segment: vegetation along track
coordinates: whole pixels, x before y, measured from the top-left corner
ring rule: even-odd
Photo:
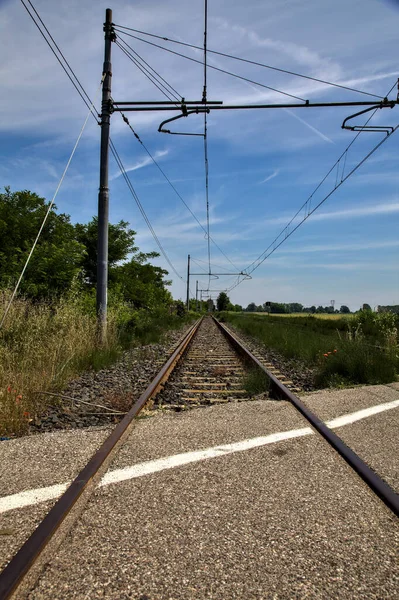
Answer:
[[[118,450],[131,432],[135,417],[143,407],[163,390],[161,398],[174,396],[174,405],[190,404],[194,405],[241,399],[246,396],[240,383],[246,369],[258,369],[270,380],[269,395],[273,397],[288,400],[342,457],[394,513],[399,517],[399,496],[331,430],[289,389],[252,354],[242,344],[223,324],[208,317],[194,323],[155,378],[75,479],[0,575],[0,599],[5,600],[17,593],[17,597],[27,592],[48,560],[81,513],[86,503]],[[164,385],[180,360],[181,365],[171,386]]]

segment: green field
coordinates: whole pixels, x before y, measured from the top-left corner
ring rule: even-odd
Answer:
[[[323,314],[317,315],[292,314],[282,315],[259,313],[221,313],[221,318],[230,323],[245,333],[257,339],[286,358],[300,360],[314,371],[314,383],[317,387],[340,386],[359,384],[375,384],[396,381],[399,370],[399,349],[398,342],[399,316],[391,313],[374,313],[365,311],[357,314],[348,316]]]
[[[276,314],[268,314],[264,312],[253,312],[248,314],[258,315],[266,317],[281,317],[285,318],[298,317],[304,318],[308,317],[312,317],[320,319],[326,319],[335,320],[346,319],[350,319],[355,315],[351,313],[343,315],[344,314],[335,314],[319,313],[315,314],[303,313]]]

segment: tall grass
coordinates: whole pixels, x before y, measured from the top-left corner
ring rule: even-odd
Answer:
[[[399,352],[398,339],[399,317],[391,313],[376,314],[369,311],[363,311],[350,319],[324,320],[310,316],[285,318],[276,316],[223,313],[223,319],[238,327],[243,332],[262,341],[266,346],[277,351],[287,358],[299,359],[315,370],[315,385],[319,387],[334,386],[341,386],[349,384],[371,384],[393,382],[399,373]]]
[[[121,303],[111,300],[108,314],[107,343],[99,348],[97,342],[97,326],[93,300],[76,295],[48,303],[35,303],[21,298],[15,300],[0,334],[0,436],[23,433],[28,429],[29,420],[44,411],[50,401],[38,391],[58,391],[73,377],[84,370],[104,368],[119,358],[124,348],[134,345],[158,341],[167,329],[176,328],[195,317],[191,313],[180,319],[164,308],[149,314],[145,311],[135,311]],[[9,294],[4,292],[0,294],[0,316],[5,308]]]

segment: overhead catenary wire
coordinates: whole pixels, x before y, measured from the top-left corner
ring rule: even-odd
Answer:
[[[181,98],[178,94],[173,91],[170,91],[166,85],[162,83],[160,76],[156,77],[150,70],[141,64],[138,59],[134,57],[132,53],[122,46],[118,39],[114,42],[131,61],[144,75],[148,79],[161,91],[161,93],[171,101],[176,101],[177,105],[181,102]]]
[[[227,53],[207,48],[208,53],[217,55],[242,62],[283,73],[335,87],[362,94],[382,99],[382,96],[374,94],[344,85],[303,74],[285,69],[280,68],[240,57]],[[144,35],[198,50],[202,49],[202,47],[187,43],[170,38],[139,30],[120,25],[114,25],[120,29],[131,31]]]
[[[209,173],[208,150],[207,118],[207,113],[205,110],[204,115],[204,155],[205,177],[206,214],[207,224],[207,242],[208,262],[209,272],[208,285],[210,285],[211,269],[210,235],[209,197]],[[204,80],[202,101],[205,105],[207,101],[207,11],[207,0],[204,0],[204,9],[205,14],[204,21],[204,45],[203,49],[204,55]]]
[[[69,63],[51,35],[30,0],[27,0],[34,10],[46,32],[43,32],[40,25],[23,0],[21,0],[23,5],[54,55],[90,112],[98,124],[98,113],[94,109],[94,105]],[[111,151],[122,174],[129,188],[130,179],[127,175],[120,157],[110,137],[110,145]],[[142,205],[141,206],[143,217],[153,236],[155,241],[159,241],[150,223]],[[162,253],[170,266],[180,279],[183,279],[173,266],[165,251],[162,246]],[[59,54],[54,49],[47,38],[46,33],[51,39]],[[65,66],[60,58],[60,54],[65,64]],[[132,194],[136,200],[137,194]]]
[[[153,156],[144,143],[139,135],[131,125],[129,120],[123,112],[121,112],[121,116],[125,123],[126,123],[137,140],[141,145],[150,158],[177,196],[181,201],[204,232],[207,237],[208,231],[203,225],[179,192],[158,162]],[[234,268],[239,271],[240,270],[230,259],[216,242],[210,234],[209,237],[210,240],[219,251]]]
[[[94,101],[89,108],[89,110],[70,155],[51,201],[48,206],[47,210],[35,239],[24,265],[13,291],[10,299],[3,314],[0,324],[0,329],[2,328],[11,306],[32,256],[47,221],[49,215],[51,211],[60,188],[63,182],[74,155],[82,136],[89,118],[92,113],[92,109],[101,89],[102,83],[105,76],[103,76],[97,91]]]
[[[317,209],[346,181],[398,128],[398,124],[393,130],[384,137],[356,166],[345,176],[344,171],[348,151],[358,138],[362,131],[361,129],[349,144],[313,191],[312,193],[302,205],[288,223],[260,256],[249,265],[244,271],[249,274],[257,268],[289,238]],[[313,197],[336,167],[337,169],[337,175],[333,189],[325,196],[322,199],[315,207],[311,208],[311,202]],[[301,220],[294,228],[290,230],[292,223],[305,207],[305,215]],[[340,162],[343,157],[345,157],[343,169],[341,175],[341,179],[338,178],[338,173]],[[379,108],[376,108],[362,127],[363,130],[375,114]],[[387,97],[392,91],[397,83],[396,81],[388,92]],[[282,237],[280,243],[278,241]]]
[[[275,92],[301,101],[306,103],[306,100],[302,98],[267,85],[261,83],[248,78],[215,66],[207,64],[208,68],[209,68],[255,85]],[[141,38],[137,36],[116,29],[119,35],[126,35],[135,39],[142,42],[158,48],[175,55],[179,56],[192,62],[194,62],[203,66],[203,61],[193,58],[160,45]]]
[[[183,280],[183,278],[178,272],[172,263],[162,245],[157,235],[154,230],[152,225],[145,211],[129,177],[125,169],[118,153],[112,141],[110,141],[110,145],[111,151],[124,178],[127,185],[148,227],[153,237],[166,261],[179,279]]]
[[[136,56],[138,60],[145,64],[148,69],[153,72],[156,77],[160,80],[169,88],[172,95],[175,95],[176,98],[180,100],[181,98],[181,94],[163,77],[136,51],[132,48],[120,37],[120,42],[129,48],[132,53]]]
[[[232,271],[231,271],[224,266],[222,266],[213,262],[210,264],[214,267],[221,268],[219,269],[224,269],[229,273],[236,274]],[[200,263],[208,264],[207,261],[206,261],[199,259],[200,258],[195,259],[191,257],[191,261],[193,261],[197,263],[197,264]],[[200,266],[199,264],[198,266]]]

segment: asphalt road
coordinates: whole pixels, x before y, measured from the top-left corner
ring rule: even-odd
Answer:
[[[145,600],[182,599],[247,599],[330,598],[399,599],[399,524],[396,518],[321,438],[308,430],[308,424],[285,402],[256,401],[203,408],[184,413],[162,414],[138,422],[135,430],[110,467],[109,474],[120,480],[98,488],[75,527],[46,568],[29,598],[33,600],[52,599],[131,598]],[[399,406],[339,428],[337,432],[394,486],[398,480],[398,433]],[[309,406],[327,421],[342,415],[399,399],[398,385],[309,394],[305,399]],[[2,517],[24,528],[25,516],[45,508],[45,503],[5,512]],[[44,468],[40,486],[60,482],[53,469]],[[292,439],[277,438],[273,433],[297,431]],[[260,437],[258,444],[238,443]],[[18,489],[17,481],[11,481],[13,493]],[[175,456],[172,462],[157,459]]]

